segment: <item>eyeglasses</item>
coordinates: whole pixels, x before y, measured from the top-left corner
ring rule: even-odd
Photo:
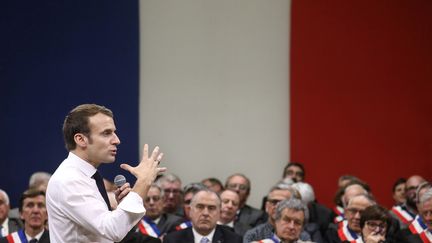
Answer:
[[[238,190],[243,191],[247,191],[249,189],[247,185],[243,184],[238,184],[234,183],[232,184],[228,184],[227,187],[229,189],[234,189],[234,190],[238,188]]]
[[[361,209],[351,208],[347,208],[346,211],[354,215],[355,215],[358,213],[362,214],[361,213],[365,210]]]
[[[278,204],[281,200],[275,199],[267,199],[267,203],[268,202],[274,206]]]
[[[149,201],[153,200],[153,202],[157,202],[161,200],[161,197],[159,196],[154,196],[150,197],[146,197],[145,200],[146,203],[151,202]]]
[[[169,193],[176,194],[180,194],[181,192],[181,190],[177,189],[164,189],[164,193],[167,194],[171,194]]]
[[[368,221],[366,221],[366,224],[369,229],[373,231],[376,231],[378,228],[380,232],[387,229],[387,224],[385,223],[380,223]]]

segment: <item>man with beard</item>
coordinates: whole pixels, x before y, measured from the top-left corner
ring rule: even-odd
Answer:
[[[412,222],[418,213],[416,203],[416,191],[418,187],[421,183],[425,182],[425,179],[418,175],[413,175],[407,179],[406,184],[406,203],[393,207],[390,213],[393,217],[399,221],[400,228],[403,229],[407,228]]]
[[[214,192],[206,188],[196,193],[192,198],[190,206],[190,216],[192,224],[192,227],[167,234],[164,239],[164,243],[172,243],[195,242],[205,243],[214,242],[227,242],[238,243],[242,242],[241,237],[223,226],[217,224],[218,219],[219,221],[220,215],[221,201],[219,196]]]
[[[10,234],[0,239],[0,243],[25,242],[33,243],[37,242],[42,243],[49,243],[49,233],[45,229],[45,225],[48,217],[46,208],[45,203],[45,192],[33,189],[31,189],[24,192],[20,200],[20,204],[19,208],[20,216],[24,223],[24,229],[21,229],[16,232]]]

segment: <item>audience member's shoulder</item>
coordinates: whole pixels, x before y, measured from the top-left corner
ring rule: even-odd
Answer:
[[[224,236],[224,240],[227,242],[242,242],[242,237],[239,235],[235,233],[227,227],[225,226],[217,225],[216,227],[216,231],[221,231]],[[215,234],[216,236],[216,233]]]

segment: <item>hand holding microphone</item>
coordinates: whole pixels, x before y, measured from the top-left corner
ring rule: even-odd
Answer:
[[[114,179],[114,184],[115,184],[117,188],[115,192],[114,193],[116,197],[117,203],[121,203],[120,202],[131,190],[130,184],[128,182],[127,184],[126,178],[122,175],[117,175]]]

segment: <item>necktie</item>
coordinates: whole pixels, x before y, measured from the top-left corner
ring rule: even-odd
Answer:
[[[204,237],[200,240],[200,243],[209,243],[210,242],[208,238]]]
[[[0,225],[0,237],[3,237],[3,227],[4,226]]]
[[[99,191],[106,203],[109,210],[111,211],[111,208],[108,197],[103,181],[103,179],[99,172],[97,170],[96,173],[91,177],[95,180]]]
[[[37,239],[33,239],[28,242],[30,243],[37,243],[39,241]]]

